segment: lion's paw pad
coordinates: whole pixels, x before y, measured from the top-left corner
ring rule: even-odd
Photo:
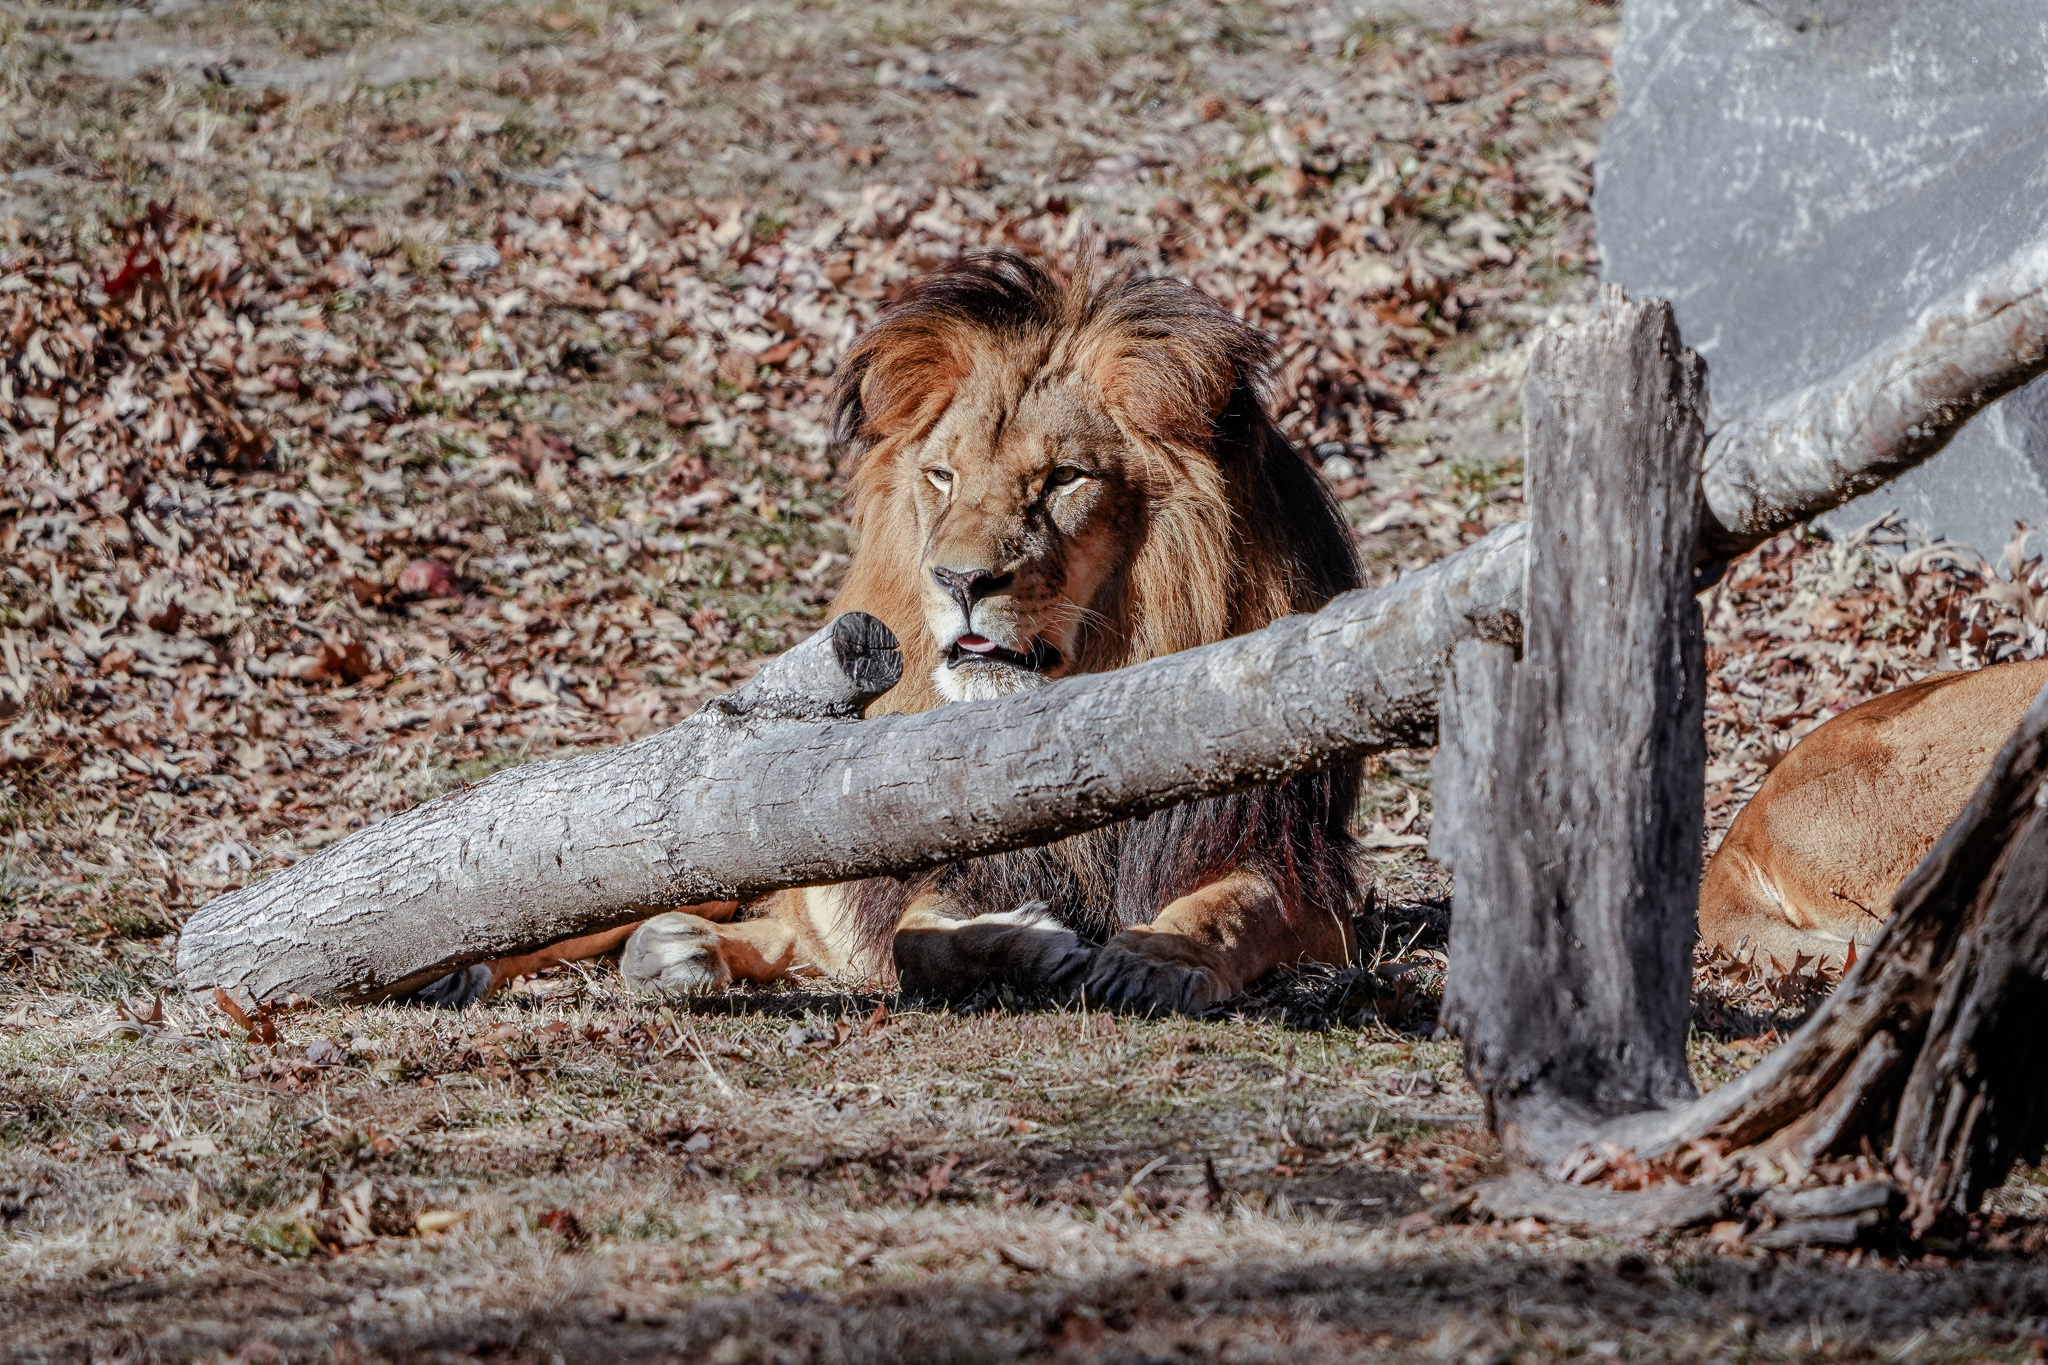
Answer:
[[[645,921],[628,940],[621,957],[621,975],[629,989],[640,993],[670,996],[690,996],[722,991],[733,979],[715,929],[707,920],[672,911]]]

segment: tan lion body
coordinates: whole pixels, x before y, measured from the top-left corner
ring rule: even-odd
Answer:
[[[860,543],[834,612],[865,611],[889,625],[903,645],[904,677],[870,712],[902,712],[1014,693],[1062,676],[1111,669],[1228,637],[1321,604],[1358,581],[1348,532],[1315,474],[1272,425],[1259,391],[1270,356],[1264,339],[1188,286],[1139,276],[1065,285],[1014,255],[974,257],[913,286],[858,342],[842,370],[836,418],[841,447],[851,453]],[[677,912],[513,960],[519,971],[624,945],[623,973],[637,988],[684,993],[805,974],[955,996],[988,981],[1137,1008],[1201,1010],[1279,964],[1348,959],[1352,848],[1345,827],[1358,777],[1349,768],[1190,806],[1039,850],[972,860],[914,879],[807,888],[772,895],[734,923]]]
[[[1748,946],[1788,967],[1798,954],[1840,964],[1852,944],[1867,945],[1889,913],[1895,890],[1957,816],[2048,676],[2048,659],[1929,677],[1853,708],[1812,731],[1780,762],[1737,817],[1704,874],[1699,909],[1701,939],[1732,952]]]

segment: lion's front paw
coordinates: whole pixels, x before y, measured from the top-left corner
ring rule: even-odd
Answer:
[[[1041,903],[1033,902],[1009,911],[899,931],[893,947],[900,988],[909,997],[940,1000],[963,1000],[991,982],[1012,987],[1033,996],[1067,997],[1076,991],[1096,951],[1062,923]]]
[[[478,963],[447,975],[398,999],[396,1003],[447,1009],[462,1009],[481,1002],[491,994],[495,984],[493,973],[489,963]]]
[[[1174,935],[1135,929],[1123,931],[1097,953],[1084,985],[1085,998],[1090,1004],[1153,1013],[1198,1014],[1234,993],[1215,971],[1195,960],[1186,941]]]
[[[712,923],[685,913],[671,912],[651,918],[639,926],[628,940],[621,957],[621,975],[630,989],[641,993],[674,996],[701,995],[721,990],[730,984],[733,975],[722,953],[720,939]]]
[[[1028,992],[1064,997],[1077,991],[1097,951],[1058,920],[1046,906],[1033,902],[1005,915],[987,917],[1013,925],[1003,937],[999,974],[1005,981]]]

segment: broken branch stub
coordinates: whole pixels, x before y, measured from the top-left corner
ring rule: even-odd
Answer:
[[[1433,848],[1457,873],[1443,1021],[1464,1043],[1466,1063],[1504,1145],[1521,1159],[1548,1165],[1581,1143],[1592,1121],[1678,1103],[1694,1095],[1685,1057],[1703,809],[1703,638],[1692,585],[1705,400],[1702,370],[1662,301],[1631,302],[1610,286],[1589,321],[1554,332],[1538,345],[1523,394],[1530,556],[1521,658],[1491,643],[1461,644],[1447,691],[1434,787],[1440,804]]]

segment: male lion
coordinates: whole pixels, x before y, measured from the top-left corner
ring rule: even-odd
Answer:
[[[1350,534],[1317,476],[1274,425],[1262,397],[1272,353],[1264,337],[1187,284],[1133,274],[1063,283],[1021,255],[976,253],[913,284],[855,344],[837,381],[834,436],[849,461],[860,544],[834,611],[865,611],[885,621],[903,644],[904,679],[869,712],[906,712],[1014,694],[1071,674],[1112,669],[1253,630],[1359,584]],[[989,983],[1143,1010],[1200,1011],[1284,963],[1346,961],[1355,891],[1354,846],[1345,826],[1357,794],[1357,771],[1348,767],[1199,802],[1037,849],[962,861],[907,880],[885,878],[776,893],[734,924],[672,911],[633,928],[621,969],[636,989],[689,993],[807,972],[953,999]],[[617,930],[499,966],[492,979],[616,945]]]

